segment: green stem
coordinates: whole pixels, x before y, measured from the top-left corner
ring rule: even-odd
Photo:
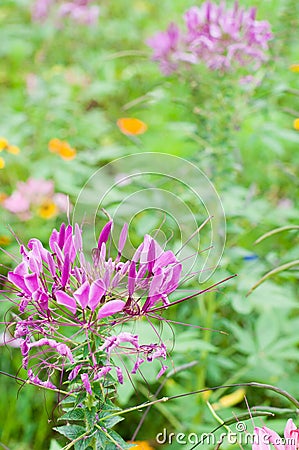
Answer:
[[[292,395],[285,391],[281,389],[271,385],[254,382],[249,382],[247,383],[237,383],[229,385],[224,385],[207,388],[185,393],[180,394],[169,397],[164,397],[150,402],[146,402],[142,404],[129,408],[125,410],[112,413],[99,420],[101,421],[106,420],[110,418],[115,416],[125,414],[137,410],[149,407],[157,403],[166,402],[170,400],[175,399],[186,397],[192,395],[199,394],[210,391],[215,391],[219,389],[226,389],[234,387],[246,387],[244,386],[266,389],[271,390],[286,398],[299,409],[299,402]]]
[[[216,307],[215,296],[216,298],[216,292],[212,291],[206,293],[204,297],[199,300],[203,303],[201,305],[204,310],[204,318],[205,316],[204,327],[206,328],[203,333],[203,341],[207,343],[211,342],[211,329],[213,325],[213,318]],[[199,388],[204,389],[206,385],[207,359],[209,354],[208,350],[202,350],[200,357],[200,365],[198,369],[197,381]],[[201,421],[203,413],[203,410],[200,410],[195,420]],[[202,399],[200,398],[198,403],[202,403]]]
[[[63,450],[67,450],[71,449],[74,445],[74,444],[78,442],[86,436],[91,432],[91,430],[87,430],[86,432],[79,436],[71,442],[61,449]]]

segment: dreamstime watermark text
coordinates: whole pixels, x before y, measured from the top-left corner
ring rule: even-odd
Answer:
[[[161,445],[166,444],[193,445],[205,445],[205,449],[207,445],[214,446],[224,441],[231,445],[237,444],[246,445],[261,444],[286,445],[296,445],[296,439],[294,438],[271,437],[268,433],[258,435],[254,433],[246,432],[247,428],[245,422],[238,422],[236,425],[236,432],[223,432],[219,435],[212,433],[206,433],[198,434],[196,433],[170,432],[165,428],[156,435],[156,442]]]

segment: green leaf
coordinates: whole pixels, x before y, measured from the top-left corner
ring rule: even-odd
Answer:
[[[85,416],[88,424],[91,429],[94,425],[96,421],[96,417],[97,411],[95,407],[93,407],[89,409],[87,407],[85,410]]]
[[[86,438],[87,439],[83,438],[78,443],[77,441],[74,445],[74,450],[85,450],[93,447],[89,447],[89,446],[93,441],[95,439],[93,435],[92,437]]]
[[[68,439],[73,440],[79,437],[84,434],[86,430],[85,429],[84,427],[77,425],[63,425],[65,426],[55,427],[54,430],[56,431],[68,438]]]
[[[113,416],[115,417],[111,417],[106,420],[104,420],[105,428],[112,428],[118,423],[124,420],[124,418],[120,416]]]
[[[67,412],[57,420],[67,420],[80,421],[85,419],[84,409],[80,408],[76,408]]]

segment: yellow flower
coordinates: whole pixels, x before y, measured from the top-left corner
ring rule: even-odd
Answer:
[[[8,236],[4,235],[0,235],[0,247],[3,247],[9,245],[11,241],[11,238]]]
[[[219,399],[218,403],[216,403],[212,405],[215,411],[223,408],[225,408],[236,405],[242,401],[244,400],[245,393],[246,393],[244,389],[240,388],[230,394],[226,395]]]
[[[76,156],[76,149],[72,148],[67,142],[63,142],[63,144],[60,149],[59,151],[59,155],[64,159],[67,160],[71,160],[75,158]]]
[[[5,166],[5,161],[1,156],[0,158],[0,169],[3,169]]]
[[[299,64],[293,64],[288,68],[293,72],[299,72]]]
[[[294,129],[298,131],[299,131],[299,118],[296,118],[293,123]]]
[[[132,442],[129,443],[133,444],[137,444],[131,449],[146,450],[155,450],[145,441],[136,441]]]
[[[0,151],[1,151],[7,148],[9,144],[6,138],[2,137],[0,137]]]
[[[63,159],[67,160],[71,160],[75,158],[76,156],[76,149],[71,147],[67,141],[63,141],[59,139],[55,138],[54,138],[49,141],[48,148],[50,152],[59,154]]]
[[[20,148],[18,146],[12,145],[8,145],[7,147],[7,151],[12,154],[16,155],[20,153]]]
[[[148,128],[146,124],[142,121],[138,119],[134,118],[121,118],[117,120],[117,125],[122,133],[126,135],[139,135],[145,133]]]
[[[41,204],[37,212],[40,217],[44,219],[50,219],[54,217],[58,214],[58,208],[56,204],[52,201],[51,200],[47,200]]]

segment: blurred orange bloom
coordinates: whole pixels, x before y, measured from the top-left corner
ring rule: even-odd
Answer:
[[[5,161],[1,156],[0,158],[0,169],[4,168],[5,166]]]
[[[122,133],[126,135],[138,135],[142,134],[146,132],[148,128],[146,124],[142,121],[138,119],[134,118],[121,118],[117,120],[117,125]]]
[[[296,118],[293,123],[294,129],[298,131],[299,131],[299,118]]]
[[[299,64],[293,64],[290,66],[290,70],[293,72],[299,72]]]
[[[132,442],[129,443],[133,444],[137,444],[131,449],[142,450],[155,450],[145,441],[136,441]]]
[[[77,153],[75,148],[71,147],[69,143],[67,141],[63,141],[59,139],[55,138],[54,138],[49,141],[48,146],[50,152],[59,154],[63,159],[67,160],[71,160],[75,158]]]
[[[20,148],[18,146],[12,145],[8,145],[7,147],[7,151],[12,154],[16,155],[20,153]]]
[[[5,192],[0,192],[0,204],[7,198],[7,194],[3,193]]]

